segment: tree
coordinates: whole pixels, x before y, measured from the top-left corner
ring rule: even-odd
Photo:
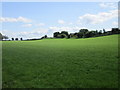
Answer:
[[[60,33],[59,32],[55,32],[53,35],[54,38],[57,38]]]
[[[107,34],[108,35],[112,35],[112,31],[107,31],[106,35]]]
[[[94,37],[96,35],[96,31],[89,31],[85,34],[85,38]]]
[[[0,32],[0,42],[2,39],[2,34]]]
[[[99,36],[99,33],[97,29],[95,32],[95,35],[96,37]]]
[[[82,29],[78,31],[80,32],[78,33],[81,33],[82,37],[85,38],[85,34],[88,32],[88,29]]]
[[[8,36],[4,35],[3,36],[0,32],[0,40],[6,39],[4,40],[9,39]]]
[[[66,31],[61,31],[61,34],[66,34],[64,35],[68,36],[68,32]]]
[[[53,34],[54,38],[68,38],[68,34],[69,35],[67,31],[61,31],[61,34],[60,32],[56,32]]]
[[[88,29],[80,29],[79,32],[84,33],[88,32]]]
[[[47,35],[43,36],[46,38],[47,38]]]
[[[79,34],[78,33],[74,33],[73,37],[75,38],[79,38]]]
[[[99,36],[103,35],[102,34],[102,30],[101,30],[98,32]]]
[[[69,40],[70,36],[69,34],[67,38],[68,38]]]
[[[77,38],[76,33],[70,33],[70,38]]]
[[[104,28],[103,31],[104,35],[106,32]]]
[[[47,38],[47,35],[46,35],[42,37],[40,38],[42,39]]]
[[[58,33],[57,38],[61,38],[61,34],[59,34]]]
[[[15,38],[16,41],[18,41],[18,38]]]
[[[24,39],[20,38],[21,41]]]
[[[6,39],[5,40],[10,38],[7,37],[9,36],[2,36],[2,39]]]
[[[41,37],[41,39],[44,39],[44,37]]]
[[[69,37],[65,34],[60,34],[61,38],[66,38]]]
[[[12,38],[12,41],[14,41],[14,38]]]
[[[120,34],[120,29],[118,28],[112,28],[112,34]]]
[[[77,36],[79,37],[77,38],[82,38],[83,36],[84,35],[80,32],[78,32]]]

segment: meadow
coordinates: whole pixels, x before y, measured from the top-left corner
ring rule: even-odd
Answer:
[[[117,88],[118,86],[118,35],[108,35],[110,36],[105,36],[92,38],[78,39],[46,39],[31,41],[4,41],[2,42],[3,46],[3,56],[2,63],[3,69],[2,73],[3,77],[3,88]]]

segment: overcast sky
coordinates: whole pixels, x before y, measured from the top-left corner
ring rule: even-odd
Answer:
[[[73,32],[77,32],[82,28],[86,28],[90,30],[99,30],[104,28],[107,30],[111,30],[111,28],[118,27],[118,3],[116,2],[72,2],[28,2],[5,2],[1,4],[0,5],[2,5],[2,14],[0,17],[0,23],[2,23],[2,27],[0,31],[1,32],[5,35],[9,36],[10,38],[12,37],[16,37],[21,38],[19,37],[28,38],[38,38],[44,35],[52,36],[53,34],[53,32],[60,31],[67,31],[71,33]]]

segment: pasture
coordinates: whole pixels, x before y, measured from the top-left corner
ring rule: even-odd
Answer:
[[[47,39],[32,41],[4,41],[2,42],[3,46],[3,57],[2,61],[3,71],[2,73],[3,77],[3,88],[117,88],[118,86],[118,35],[111,35],[107,36],[93,38],[77,39]]]

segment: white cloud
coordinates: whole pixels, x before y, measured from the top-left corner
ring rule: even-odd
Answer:
[[[114,21],[112,24],[116,26],[118,26],[118,22]]]
[[[21,32],[17,34],[17,36],[27,38],[40,38],[48,33],[48,29],[43,28],[39,28],[37,29],[33,29],[35,30]]]
[[[50,30],[43,28],[36,28],[38,29],[34,29],[30,31],[16,32],[11,31],[13,30],[0,30],[1,31],[3,35],[7,35],[9,38],[10,40],[13,36],[13,38],[21,38],[22,36],[23,39],[36,38],[40,38],[45,35],[49,33],[47,32]]]
[[[3,29],[5,30],[0,30],[2,34],[8,36],[9,38],[16,37],[17,37],[17,36],[16,32],[12,32],[11,30]]]
[[[66,22],[63,20],[58,20],[59,25],[60,24],[64,24]]]
[[[106,31],[111,31],[111,28],[105,28]]]
[[[78,32],[79,30],[85,28],[83,29],[88,29],[85,27],[80,27],[76,26],[72,27],[57,27],[53,26],[55,27],[49,27],[49,29],[53,32],[54,32],[67,31],[71,33]]]
[[[28,23],[33,21],[24,17],[19,16],[18,18],[6,17],[0,17],[0,22],[21,22]]]
[[[32,27],[33,25],[36,26],[45,26],[45,24],[44,23],[41,23],[37,24],[25,24],[21,26],[24,27]]]
[[[98,5],[102,8],[113,8],[114,9],[118,7],[114,4],[116,3],[108,2],[104,3],[106,2],[102,3],[101,3]]]
[[[24,24],[26,25],[22,25],[22,27],[32,27],[32,24]]]
[[[118,10],[112,10],[108,12],[103,12],[96,14],[86,14],[82,16],[79,17],[79,21],[82,22],[89,24],[97,24],[102,23],[111,19],[114,18],[118,17]]]
[[[36,24],[36,26],[45,26],[45,24],[43,23],[38,23],[40,24]]]

